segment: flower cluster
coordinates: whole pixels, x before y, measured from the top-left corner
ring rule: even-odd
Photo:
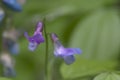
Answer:
[[[71,64],[75,61],[74,54],[80,54],[81,52],[82,51],[78,48],[65,48],[60,42],[56,34],[55,33],[51,33],[50,35],[53,43],[54,45],[54,54],[56,57],[60,57],[60,58],[64,59],[65,63],[69,65],[70,64]],[[44,42],[44,38],[42,33],[44,28],[43,23],[42,22],[38,22],[37,26],[36,27],[35,31],[32,37],[29,37],[26,31],[24,34],[24,35],[27,39],[29,42],[29,46],[28,47],[30,51],[34,51],[37,47],[39,44]]]
[[[0,59],[1,64],[2,62],[4,75],[6,77],[15,77],[16,75],[16,73],[14,69],[15,62],[14,64],[15,61],[12,57],[12,55],[14,55],[19,53],[19,45],[17,41],[18,39],[19,34],[17,30],[13,28],[12,28],[8,30],[6,30],[4,31],[2,37],[2,41],[3,39],[2,45],[3,49],[0,56],[1,56]]]
[[[21,12],[22,10],[22,4],[26,1],[24,0],[1,0],[0,3],[1,1],[0,12],[0,25],[2,22],[5,23],[0,26],[3,26],[4,25],[4,27],[10,27],[5,30],[1,32],[4,32],[2,33],[1,33],[0,37],[2,41],[3,42],[0,42],[2,46],[1,49],[2,50],[0,54],[1,54],[0,57],[0,61],[3,66],[3,72],[5,73],[3,73],[5,77],[14,77],[16,76],[16,72],[14,68],[15,62],[15,61],[12,56],[18,54],[19,52],[19,47],[18,40],[19,34],[18,29],[17,31],[14,27],[13,29],[13,24],[11,23],[13,19],[13,13],[12,15],[10,11],[7,10],[10,10],[16,12]],[[5,15],[8,14],[10,15]]]

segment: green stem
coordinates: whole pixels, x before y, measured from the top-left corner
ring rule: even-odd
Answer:
[[[45,23],[45,19],[43,23],[44,25],[44,29],[45,41],[46,44],[45,49],[45,78],[43,79],[48,80],[48,38],[46,28]]]

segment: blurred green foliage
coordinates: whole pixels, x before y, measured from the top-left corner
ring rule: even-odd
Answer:
[[[118,73],[108,72],[110,73],[106,72],[108,73],[103,73],[97,76],[96,76],[94,80],[119,80],[120,79],[120,75],[116,74]]]
[[[0,78],[0,80],[10,80],[12,79],[6,78]]]
[[[22,13],[15,14],[14,19],[14,24],[17,28],[22,29],[24,30],[22,31],[28,31],[32,36],[36,22],[40,20],[45,16],[46,16],[47,22],[46,20],[47,31],[49,32],[53,32],[57,33],[61,41],[65,47],[77,47],[81,48],[83,52],[82,53],[81,55],[76,55],[76,61],[74,64],[67,66],[69,65],[64,64],[62,60],[54,58],[53,51],[53,46],[50,39],[49,40],[49,73],[51,80],[92,80],[98,74],[102,72],[104,72],[118,70],[117,68],[120,64],[119,60],[120,52],[120,23],[119,12],[116,6],[117,2],[117,0],[58,0],[28,0],[26,4],[25,4],[23,8],[24,8]],[[30,52],[27,47],[28,47],[28,43],[24,36],[19,40],[21,47],[21,51],[19,55],[15,56],[16,60],[16,68],[17,74],[16,78],[13,79],[18,80],[43,80],[44,67],[45,45],[46,44],[41,44],[37,49],[35,52]],[[99,75],[94,79],[95,80],[119,80],[118,75],[118,74],[103,73]],[[110,78],[106,78],[107,75]],[[0,79],[0,80],[4,80],[5,79]],[[103,79],[98,79],[101,78]]]

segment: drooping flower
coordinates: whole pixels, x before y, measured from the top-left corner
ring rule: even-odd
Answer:
[[[69,65],[70,64],[71,64],[75,61],[74,54],[80,54],[81,52],[82,51],[78,48],[65,48],[60,42],[56,34],[55,33],[51,33],[51,38],[54,44],[54,54],[56,57],[60,57],[64,59],[65,63]]]
[[[21,10],[22,12],[22,7],[17,0],[2,0],[2,1],[6,6],[14,11],[20,12]]]
[[[43,23],[42,22],[38,22],[34,33],[33,36],[30,37],[30,35],[29,37],[27,32],[24,33],[24,34],[26,38],[27,38],[29,42],[29,46],[28,47],[30,51],[34,51],[37,47],[39,44],[44,42],[44,38],[42,34],[43,28]]]
[[[3,67],[4,76],[7,77],[15,77],[16,75],[16,71],[15,73],[14,66],[15,62],[9,54],[10,53],[4,52],[1,54],[0,61],[2,63]]]

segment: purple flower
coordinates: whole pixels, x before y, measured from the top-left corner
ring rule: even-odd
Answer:
[[[43,29],[43,25],[42,22],[38,22],[37,26],[33,35],[33,36],[30,37],[30,35],[29,37],[27,32],[24,33],[24,34],[26,38],[27,38],[29,42],[29,47],[28,45],[29,50],[34,51],[37,47],[39,44],[44,42],[44,38],[42,34]]]
[[[60,57],[64,59],[65,63],[69,65],[70,64],[71,64],[75,61],[74,54],[80,54],[81,52],[82,51],[78,48],[64,48],[64,47],[60,42],[56,34],[55,33],[51,33],[51,37],[54,44],[54,54],[56,57]]]

